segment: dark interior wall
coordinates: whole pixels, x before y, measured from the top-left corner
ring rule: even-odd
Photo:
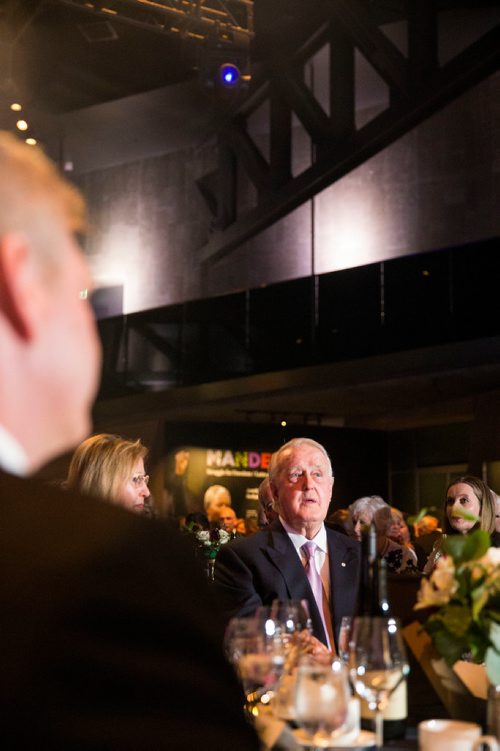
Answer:
[[[196,187],[196,180],[214,168],[217,154],[214,142],[193,132],[191,146],[179,138],[179,123],[172,124],[172,140],[179,148],[154,156],[149,149],[141,160],[137,142],[129,163],[108,164],[96,140],[92,160],[82,159],[73,173],[89,201],[91,234],[87,249],[98,284],[124,284],[124,313],[250,288],[279,281],[356,266],[436,248],[479,240],[500,234],[500,183],[496,166],[497,128],[500,76],[494,75],[314,198],[314,219],[310,201],[218,262],[202,264],[198,253],[210,234],[211,215]],[[299,127],[294,135],[294,162],[302,169],[310,155],[310,141]],[[245,205],[251,205],[252,190],[244,176],[240,176]],[[100,153],[104,167],[100,170],[96,165],[95,153]]]
[[[331,459],[335,476],[332,509],[346,506],[362,495],[379,494],[387,498],[387,438],[384,432],[329,428],[320,426],[287,425],[286,429],[276,424],[271,425],[214,423],[174,423],[166,422],[164,428],[164,445],[155,447],[155,456],[165,455],[183,445],[237,451],[274,451],[291,438],[302,436],[313,438],[325,447]]]
[[[444,502],[444,494],[448,480],[467,468],[470,453],[473,424],[464,422],[400,431],[390,432],[387,437],[388,444],[390,499],[393,504],[405,511],[415,513],[423,507],[434,507],[440,512]]]

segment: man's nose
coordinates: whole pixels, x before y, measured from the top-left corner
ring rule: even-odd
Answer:
[[[308,488],[308,487],[312,487],[313,483],[312,478],[312,474],[307,471],[303,471],[302,481],[303,487]]]

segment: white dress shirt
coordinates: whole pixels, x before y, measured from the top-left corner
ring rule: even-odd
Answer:
[[[314,561],[317,569],[320,573],[323,586],[323,609],[327,623],[328,638],[330,649],[334,644],[332,626],[330,614],[331,610],[330,605],[330,576],[328,550],[326,529],[323,523],[313,540],[316,545],[314,556]],[[306,557],[301,549],[303,545],[309,541],[305,536],[294,531],[280,515],[279,519],[290,539],[304,567],[306,566],[307,561]]]

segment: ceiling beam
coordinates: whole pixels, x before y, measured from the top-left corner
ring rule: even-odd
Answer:
[[[311,165],[298,175],[284,179],[291,174],[291,149],[287,146],[280,151],[272,149],[269,165],[261,158],[250,163],[247,157],[248,175],[261,192],[257,207],[249,210],[223,228],[216,227],[199,255],[202,262],[212,262],[225,256],[244,242],[261,232],[383,149],[498,69],[500,61],[500,23],[444,65],[437,66],[437,20],[435,4],[431,2],[422,12],[421,3],[409,2],[408,21],[409,54],[406,60],[375,26],[373,21],[364,19],[365,6],[345,0],[329,0],[328,7],[335,10],[335,18],[323,19],[332,26],[345,10],[345,18],[334,33],[343,35],[342,54],[336,57],[332,45],[335,34],[324,36],[324,27],[318,37],[329,39],[331,60],[331,80],[338,82],[346,70],[343,94],[344,104],[335,100],[333,88],[331,94],[331,115],[327,115],[304,84],[302,67],[291,60],[287,71],[283,71],[283,60],[269,66],[267,79],[261,80],[260,91],[252,91],[249,99],[257,105],[269,98],[271,113],[275,108],[274,100],[280,96],[280,107],[286,106],[299,117],[318,147]],[[391,95],[389,106],[378,116],[358,130],[354,130],[354,81],[352,57],[354,48],[362,45],[364,52],[386,81],[390,83]],[[232,116],[240,133],[245,131],[245,154],[240,150],[242,158],[252,152],[251,139],[243,123],[253,114],[246,101]],[[283,134],[286,144],[291,142],[291,117],[285,123]],[[270,175],[279,174],[282,178],[275,182],[264,179],[269,169]],[[276,134],[270,122],[270,133],[276,142]],[[245,170],[245,159],[241,158],[241,165]],[[230,146],[238,158],[233,142]]]

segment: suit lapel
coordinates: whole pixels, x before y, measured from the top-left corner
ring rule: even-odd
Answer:
[[[352,548],[345,544],[342,534],[334,532],[327,527],[327,532],[330,579],[330,607],[332,614],[334,637],[336,642],[342,613],[354,613],[358,592],[358,566],[359,560]]]

